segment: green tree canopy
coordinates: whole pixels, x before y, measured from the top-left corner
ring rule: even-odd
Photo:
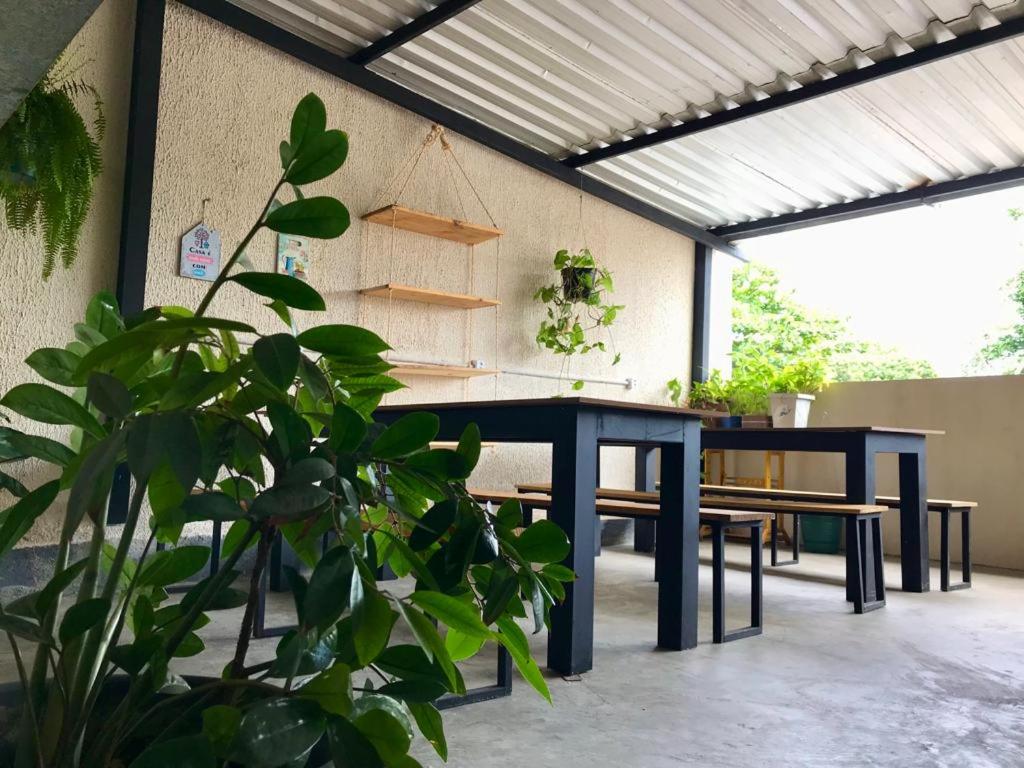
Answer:
[[[824,366],[833,381],[889,380],[937,377],[929,361],[907,357],[894,348],[855,338],[850,331],[847,319],[815,311],[798,302],[791,292],[782,288],[778,274],[766,265],[751,263],[733,272],[732,285],[733,377],[743,379],[767,370],[780,370],[810,363]]]
[[[1015,304],[1019,320],[1003,333],[995,338],[986,335],[987,344],[978,352],[976,363],[979,367],[983,365],[1003,364],[1007,367],[1001,372],[1009,374],[1024,374],[1024,269],[1008,283],[1011,301]]]

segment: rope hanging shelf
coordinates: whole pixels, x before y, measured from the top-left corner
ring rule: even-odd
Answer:
[[[453,150],[442,127],[435,124],[414,155],[387,186],[383,194],[384,199],[397,180],[404,175],[404,180],[390,204],[378,207],[360,217],[366,222],[392,228],[389,266],[394,267],[394,231],[401,230],[458,243],[468,246],[467,276],[468,292],[464,293],[401,284],[390,279],[384,284],[359,290],[360,296],[387,299],[387,322],[389,339],[392,322],[392,302],[396,300],[422,303],[463,310],[494,309],[494,350],[497,358],[498,309],[501,300],[474,295],[474,256],[475,246],[496,240],[494,285],[496,291],[499,284],[500,238],[503,234]],[[458,200],[462,218],[443,216],[409,207],[399,203],[426,150],[436,143],[441,148],[447,173]],[[499,375],[499,370],[478,364],[466,365],[403,362],[396,360],[390,374],[398,378],[415,377],[433,377],[468,380],[472,378]],[[489,225],[469,222],[456,175],[456,169],[489,219]],[[472,360],[472,322],[467,322],[466,340],[463,351],[467,362]]]

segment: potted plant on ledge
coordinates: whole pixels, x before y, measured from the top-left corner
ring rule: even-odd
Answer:
[[[783,368],[773,379],[769,397],[771,408],[772,422],[775,427],[803,428],[807,427],[811,405],[815,399],[814,393],[820,392],[828,383],[827,368],[822,360],[808,359],[796,362]]]
[[[534,293],[534,299],[545,304],[547,316],[542,322],[536,336],[537,344],[565,357],[562,366],[563,373],[573,355],[587,354],[593,350],[608,351],[604,339],[593,339],[591,334],[600,329],[610,330],[618,314],[625,306],[606,303],[606,298],[614,289],[611,272],[599,265],[588,248],[584,247],[577,254],[561,248],[555,255],[553,265],[560,275],[560,282],[541,287]],[[572,386],[573,390],[581,390],[585,383],[581,380],[576,380]],[[612,366],[620,361],[621,355],[616,352],[613,357]]]

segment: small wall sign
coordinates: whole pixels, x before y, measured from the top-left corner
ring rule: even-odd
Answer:
[[[207,281],[214,281],[219,274],[221,251],[220,236],[218,232],[201,222],[186,233],[181,239],[180,262],[180,276]]]
[[[277,271],[281,274],[286,274],[308,282],[311,257],[311,249],[310,238],[280,233],[278,237],[277,252]]]

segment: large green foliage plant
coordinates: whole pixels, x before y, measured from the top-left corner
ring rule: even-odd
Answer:
[[[439,419],[428,413],[409,414],[386,427],[372,419],[383,394],[401,386],[387,375],[386,342],[364,328],[317,324],[300,332],[260,333],[255,327],[208,313],[221,288],[229,282],[255,293],[291,328],[293,310],[324,311],[324,299],[309,285],[285,275],[237,270],[251,238],[264,229],[325,239],[340,236],[350,224],[345,205],[331,197],[303,197],[301,186],[330,177],[345,162],[349,144],[343,131],[327,129],[325,105],[312,93],[298,104],[280,152],[282,172],[263,209],[195,311],[157,306],[124,318],[110,294],[96,295],[67,347],[36,350],[26,362],[49,383],[17,384],[0,399],[0,408],[35,423],[72,427],[68,444],[7,425],[0,430],[0,462],[39,460],[53,466],[58,477],[30,491],[7,474],[4,487],[19,499],[0,513],[0,558],[6,557],[43,514],[60,515],[61,532],[48,583],[0,609],[0,632],[8,638],[23,690],[23,709],[2,764],[28,768],[183,768],[303,766],[316,748],[337,766],[416,768],[409,751],[416,728],[444,760],[448,752],[436,698],[466,689],[457,665],[490,642],[504,646],[528,682],[548,698],[547,688],[516,619],[529,617],[538,632],[573,574],[560,564],[570,548],[564,532],[546,520],[523,529],[518,504],[482,509],[464,487],[480,453],[480,432],[468,427],[455,449],[431,449]],[[267,661],[252,662],[249,648],[269,552],[283,536],[303,561],[304,569],[285,569],[297,621]],[[239,611],[238,636],[218,678],[183,678],[182,659],[206,653],[202,631],[212,612]],[[202,573],[210,557],[209,547],[185,543],[184,527],[213,521],[228,525],[219,571],[196,582],[180,600],[170,599],[168,588]],[[125,463],[133,476],[126,520],[119,529],[107,525],[106,516],[115,470]],[[394,589],[376,577],[383,564],[416,582],[413,591]],[[295,200],[275,206],[279,193],[294,188]],[[84,553],[72,546],[84,537]]]

